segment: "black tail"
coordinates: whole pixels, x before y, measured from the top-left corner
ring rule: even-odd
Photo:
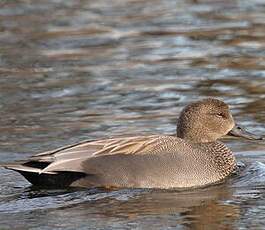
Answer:
[[[26,178],[31,184],[42,187],[54,187],[52,188],[68,187],[75,181],[81,178],[86,176],[86,174],[85,173],[64,171],[48,173],[41,173],[42,169],[46,167],[49,163],[45,163],[39,164],[39,162],[27,162],[23,163],[18,163],[6,164],[0,165],[1,166],[18,172]]]
[[[85,176],[87,174],[75,172],[60,172],[56,174],[45,174],[47,173],[39,174],[30,172],[22,171],[17,171],[21,174],[32,184],[37,186],[44,187],[53,187],[55,188],[68,187],[75,181]]]

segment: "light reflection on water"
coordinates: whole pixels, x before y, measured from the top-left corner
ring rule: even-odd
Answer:
[[[158,1],[127,0],[107,1],[1,1],[0,15],[0,161],[11,161],[25,158],[34,153],[83,140],[127,134],[174,133],[177,115],[184,105],[199,98],[211,96],[223,99],[230,104],[236,120],[253,132],[265,133],[264,119],[265,103],[265,73],[264,46],[265,26],[264,1],[219,1]],[[240,175],[221,185],[193,191],[155,191],[149,190],[93,191],[77,191],[73,190],[49,191],[30,188],[28,183],[15,173],[0,168],[0,227],[9,228],[64,229],[106,229],[110,228],[123,229],[166,229],[230,229],[247,228],[262,229],[264,225],[264,144],[235,140],[225,140],[235,152],[238,159],[246,164]]]

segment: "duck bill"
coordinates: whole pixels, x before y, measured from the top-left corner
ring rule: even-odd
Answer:
[[[250,140],[263,140],[263,137],[260,136],[249,132],[247,131],[243,128],[236,124],[233,128],[227,135],[231,136],[240,137]]]

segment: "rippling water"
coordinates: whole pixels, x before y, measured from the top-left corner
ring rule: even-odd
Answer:
[[[129,0],[65,1],[61,0],[37,1],[30,0],[10,1],[0,0],[0,162],[22,159],[38,152],[83,140],[129,134],[174,133],[177,116],[183,106],[189,102],[208,96],[221,98],[231,105],[235,119],[251,131],[261,134],[265,132],[265,2],[261,0],[222,0],[218,1],[200,0],[179,1],[167,0]],[[238,140],[226,140],[227,144],[235,151],[239,162],[243,165],[239,176],[229,179],[225,184],[191,191],[123,190],[112,191],[92,190],[41,190],[31,187],[20,175],[0,168],[0,228],[9,229],[186,229],[264,229],[265,220],[265,144]]]

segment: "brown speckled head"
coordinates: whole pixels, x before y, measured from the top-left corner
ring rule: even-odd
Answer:
[[[185,107],[181,113],[177,125],[177,136],[183,139],[188,140],[195,143],[212,142],[225,135],[235,126],[234,121],[229,109],[228,105],[217,99],[209,98],[196,102],[192,103]]]

